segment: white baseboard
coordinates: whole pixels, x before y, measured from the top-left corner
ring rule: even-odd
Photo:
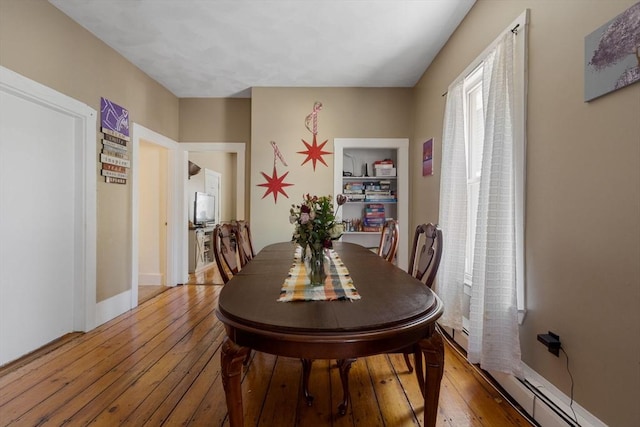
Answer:
[[[140,273],[138,276],[138,285],[163,285],[163,275],[159,273]]]
[[[530,367],[523,363],[524,381],[510,375],[498,372],[489,372],[511,398],[517,402],[529,416],[533,419],[542,427],[576,427],[579,425],[574,420],[574,410],[580,427],[606,427],[608,426],[574,401],[570,408],[570,398]],[[449,328],[443,328],[458,344],[466,350],[468,343],[468,336],[466,332],[454,331]]]
[[[96,304],[96,327],[122,314],[131,309],[131,290],[121,293],[100,302]]]

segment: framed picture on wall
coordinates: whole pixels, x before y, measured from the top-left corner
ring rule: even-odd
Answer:
[[[638,2],[625,11],[585,37],[585,65],[584,69],[585,101],[589,101],[611,92],[640,81],[640,2]]]
[[[423,176],[429,176],[433,175],[433,137],[423,143],[422,168],[422,172]]]

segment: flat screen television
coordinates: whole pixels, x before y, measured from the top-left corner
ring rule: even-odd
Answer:
[[[215,216],[215,197],[207,193],[201,192],[195,192],[194,209],[194,225],[204,225],[208,223],[215,223],[216,219]]]

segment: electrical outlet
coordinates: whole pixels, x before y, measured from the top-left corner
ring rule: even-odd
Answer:
[[[548,334],[538,334],[537,339],[547,347],[549,352],[553,354],[559,358],[559,352],[561,345],[560,341],[559,336],[549,331]]]

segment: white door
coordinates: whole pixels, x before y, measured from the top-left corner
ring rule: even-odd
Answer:
[[[220,207],[222,199],[221,188],[221,174],[217,172],[207,169],[205,169],[205,192],[213,196],[214,196],[214,200],[215,206],[214,210],[215,214],[215,222],[220,224],[221,220],[221,215],[220,217],[221,208]]]
[[[65,96],[2,69],[0,76],[0,366],[70,332],[91,329],[96,319],[90,319],[95,301],[95,111],[90,124],[68,110],[21,91],[13,91],[6,83],[26,84],[26,90],[34,89],[38,95],[67,101]],[[93,143],[89,154],[92,161],[87,167],[86,146]],[[92,111],[87,106],[68,99],[76,107]]]

